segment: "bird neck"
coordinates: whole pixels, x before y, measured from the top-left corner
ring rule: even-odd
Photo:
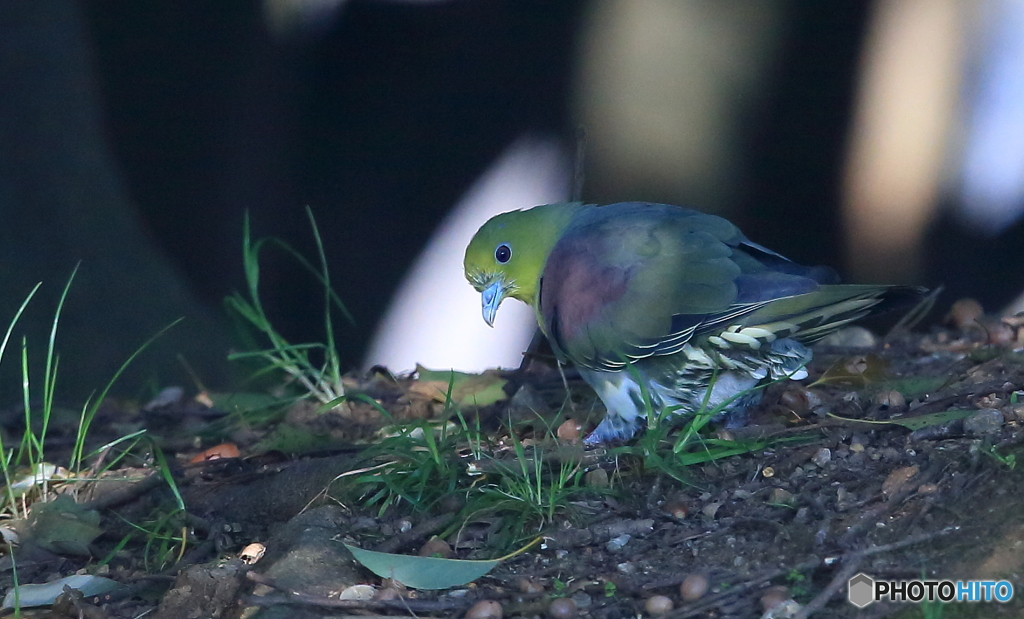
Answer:
[[[537,271],[534,277],[518,282],[517,289],[512,296],[536,308],[538,300],[538,284],[548,257],[555,245],[578,212],[585,208],[593,208],[580,202],[572,202],[537,206],[522,212],[525,227],[532,232],[530,241],[531,251],[536,257],[537,261],[536,265]]]

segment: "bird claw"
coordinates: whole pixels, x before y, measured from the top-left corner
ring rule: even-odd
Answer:
[[[619,416],[608,413],[592,433],[584,438],[584,444],[593,446],[611,442],[623,442],[631,438],[636,433],[639,428],[638,420],[628,421]]]

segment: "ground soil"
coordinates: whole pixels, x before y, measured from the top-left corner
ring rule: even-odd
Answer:
[[[860,611],[847,601],[847,580],[861,571],[877,579],[1004,579],[1023,592],[1024,520],[1021,504],[1024,469],[1014,467],[1024,436],[1024,343],[1019,323],[989,320],[985,327],[945,328],[873,342],[872,347],[818,346],[808,380],[769,387],[747,426],[718,436],[743,441],[770,440],[753,451],[687,467],[682,480],[607,447],[585,452],[566,435],[558,442],[542,431],[570,417],[592,427],[602,414],[591,393],[573,375],[539,363],[505,376],[510,397],[478,412],[485,431],[508,437],[508,419],[527,450],[548,440],[548,456],[580,465],[588,487],[534,526],[540,541],[468,585],[441,591],[412,591],[378,577],[352,561],[340,543],[415,555],[434,534],[444,534],[455,558],[494,558],[495,517],[467,518],[460,501],[440,501],[419,511],[404,503],[384,510],[329,490],[367,462],[359,459],[382,422],[369,403],[335,415],[300,406],[287,413],[287,423],[317,429],[333,440],[300,455],[256,448],[270,431],[183,398],[145,411],[123,405],[104,408],[97,420],[96,442],[142,424],[161,437],[189,515],[179,526],[191,539],[177,563],[154,564],[155,546],[138,537],[118,548],[133,522],[154,522],[154,514],[173,506],[173,495],[151,460],[124,461],[120,482],[74,486],[78,501],[101,515],[103,533],[90,544],[88,556],[61,554],[42,544],[21,543],[16,553],[19,582],[42,582],[75,573],[99,573],[130,586],[105,598],[66,600],[47,617],[135,617],[154,608],[156,617],[462,616],[482,599],[498,602],[504,616],[653,617],[649,604],[670,602],[669,617],[1022,617],[1024,603],[949,604],[939,609],[912,604],[875,603]],[[377,375],[352,377],[351,384],[400,418],[431,417],[442,406],[409,396],[412,378],[389,383]],[[212,426],[241,449],[241,456],[186,461],[207,447]],[[260,542],[266,552],[255,564],[239,558],[244,546]],[[338,593],[360,583],[371,599],[340,600]],[[13,573],[8,559],[0,586],[10,588]],[[63,439],[59,422],[51,436],[56,454]],[[17,424],[17,411],[2,420],[7,429]],[[769,611],[770,600],[784,603]]]

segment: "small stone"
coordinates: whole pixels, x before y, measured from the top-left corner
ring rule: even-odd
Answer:
[[[799,416],[805,415],[811,408],[809,394],[810,392],[805,388],[798,385],[794,385],[782,393],[779,398],[779,404]]]
[[[902,460],[903,454],[898,450],[892,447],[885,447],[880,450],[881,457],[888,461],[895,462]]]
[[[364,584],[356,584],[348,587],[341,592],[339,596],[341,600],[360,601],[366,601],[374,599],[376,592],[373,586]]]
[[[837,489],[837,508],[841,510],[845,508],[847,503],[851,502],[852,498],[851,493],[845,488],[840,485]]]
[[[623,534],[608,541],[605,546],[609,552],[618,552],[628,543],[632,536],[628,534]]]
[[[666,511],[674,518],[681,520],[687,517],[689,510],[688,504],[684,501],[679,499],[673,499],[665,507]]]
[[[964,432],[969,435],[976,436],[984,436],[998,432],[1002,427],[1004,423],[1004,419],[1002,413],[995,409],[987,408],[979,410],[968,417],[963,421]]]
[[[548,605],[547,614],[551,619],[574,619],[578,614],[578,608],[575,602],[569,598],[556,598]]]
[[[939,488],[937,484],[931,483],[920,485],[917,490],[918,494],[933,494],[937,492]]]
[[[635,564],[631,562],[624,562],[616,565],[616,570],[620,573],[626,575],[633,575],[637,573],[637,568]]]
[[[489,600],[481,600],[469,608],[464,616],[464,619],[502,619],[503,615],[503,610],[501,605],[497,601]]]
[[[575,443],[579,440],[582,429],[582,424],[576,420],[571,418],[565,420],[557,429],[556,433],[558,438],[562,441],[571,443]]]
[[[794,495],[790,492],[782,488],[774,488],[769,499],[769,503],[777,505],[791,505],[794,501]]]
[[[419,556],[424,557],[431,557],[450,558],[452,554],[452,550],[449,544],[444,540],[436,536],[434,536],[425,543],[421,548],[419,552]]]
[[[661,595],[649,597],[645,603],[645,609],[650,615],[657,616],[663,615],[669,613],[673,608],[673,602],[668,596]]]
[[[762,476],[765,478],[772,478],[775,474],[774,468],[770,466],[767,466],[762,469]]]
[[[771,587],[765,590],[760,599],[761,606],[764,612],[770,611],[790,598],[788,588],[780,585]]]
[[[832,457],[832,451],[828,448],[819,448],[812,457],[811,461],[818,466],[821,467],[831,461]]]
[[[576,591],[570,598],[575,604],[578,609],[586,609],[592,605],[591,596],[584,591]]]
[[[540,582],[533,578],[521,577],[518,581],[519,590],[523,593],[530,594],[537,594],[542,593],[545,589],[544,585]]]
[[[680,595],[684,601],[691,602],[701,598],[707,592],[709,585],[707,577],[701,574],[689,574],[683,581],[680,586]]]
[[[802,606],[794,600],[789,599],[776,606],[762,615],[761,619],[793,619],[802,611]]]

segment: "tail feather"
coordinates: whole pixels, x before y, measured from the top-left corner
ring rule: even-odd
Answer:
[[[782,299],[771,303],[762,310],[754,313],[744,320],[745,326],[761,328],[771,332],[778,338],[792,337],[805,344],[812,343],[848,324],[866,317],[905,307],[909,307],[920,300],[927,292],[925,288],[900,286],[837,285],[833,286],[823,286],[815,292]],[[770,320],[763,322],[758,321],[759,314]]]

